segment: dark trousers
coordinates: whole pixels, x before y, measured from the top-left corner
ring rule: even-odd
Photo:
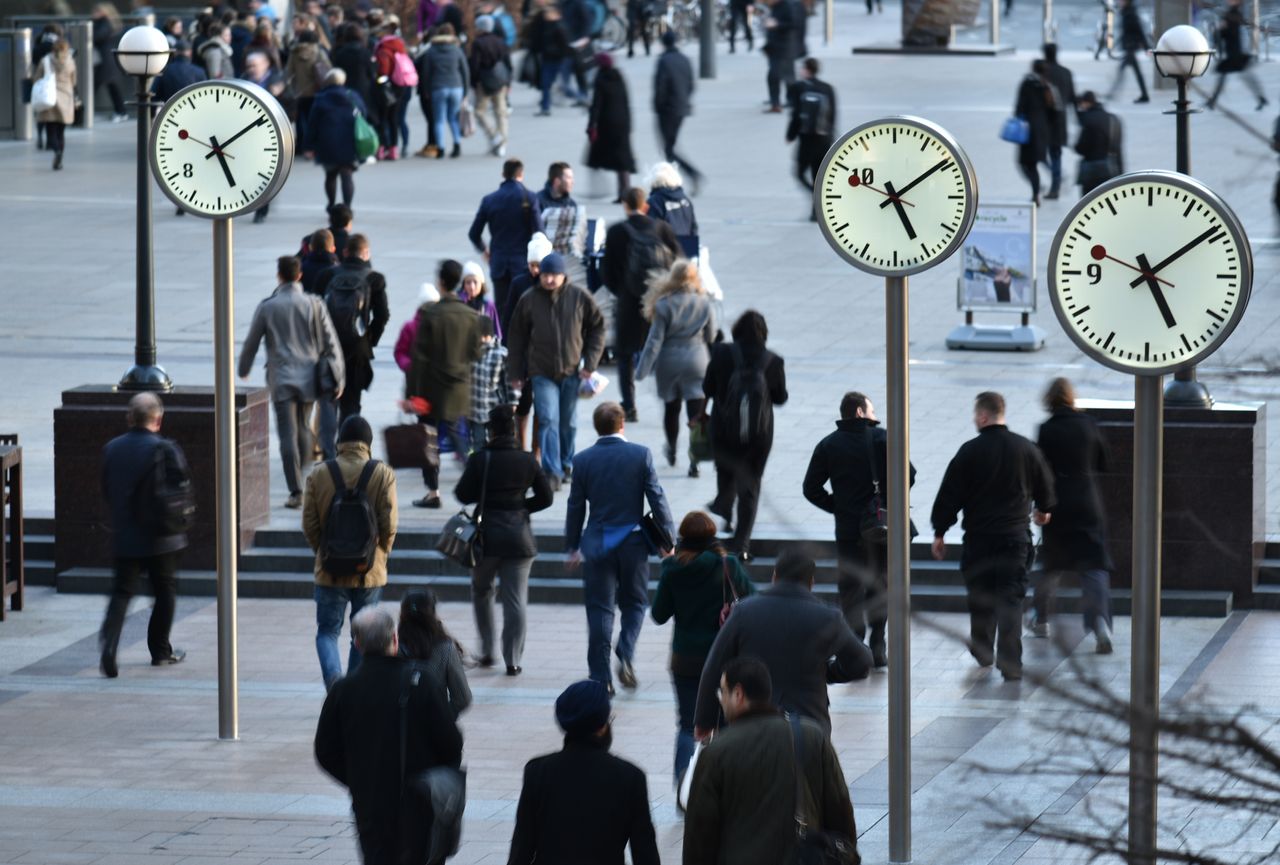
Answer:
[[[788,104],[790,100],[790,89],[795,80],[794,62],[790,57],[776,61],[771,59],[768,66],[767,83],[769,100],[772,107],[782,107],[782,86],[786,85],[786,93]]]
[[[429,89],[424,89],[419,92],[419,99],[420,107],[425,118],[428,137],[427,146],[438,146],[438,142],[435,130],[433,109],[430,91]]]
[[[741,0],[731,0],[730,5],[729,39],[731,52],[735,50],[736,36],[737,30],[740,22],[749,49],[753,48],[753,35],[748,15],[750,4]]]
[[[100,636],[103,657],[114,661],[129,603],[134,596],[142,591],[142,573],[146,572],[154,599],[154,604],[148,627],[147,641],[152,660],[165,658],[173,653],[169,638],[176,605],[176,568],[180,553],[169,553],[145,557],[116,557],[113,588]]]
[[[126,107],[124,97],[118,80],[106,64],[114,63],[114,59],[94,65],[94,82],[103,82],[112,103],[114,114],[121,115],[126,113]]]
[[[734,503],[737,502],[737,520],[729,547],[735,553],[749,552],[749,545],[758,508],[762,477],[768,453],[739,455],[725,454],[725,447],[717,448],[714,462],[716,471],[717,489],[712,511],[728,520],[732,520]]]
[[[309,135],[307,124],[311,108],[314,104],[315,96],[300,97],[296,101],[296,120],[295,153],[301,153],[305,142],[309,141]]]
[[[499,322],[505,335],[509,318],[507,307],[510,287],[515,274],[507,273],[499,277],[492,277],[494,303],[500,317],[507,316]]]
[[[617,547],[597,559],[584,560],[584,596],[589,633],[587,658],[590,678],[606,684],[611,684],[609,660],[616,606],[621,612],[621,627],[616,650],[619,660],[632,660],[648,603],[648,546],[639,532],[633,532]]]
[[[1109,589],[1109,573],[1101,568],[1075,571],[1081,582],[1083,627],[1086,631],[1094,632],[1099,619],[1105,620],[1109,628],[1112,622]],[[1048,622],[1053,612],[1054,600],[1060,581],[1065,574],[1061,571],[1047,571],[1042,573],[1034,589],[1033,602],[1037,622]]]
[[[442,436],[448,436],[453,448],[454,459],[465,460],[470,448],[462,434],[457,421],[431,421],[423,417],[419,417],[421,421],[434,425],[437,431],[437,440]],[[429,492],[437,492],[439,488],[439,479],[440,467],[438,459],[434,466],[425,466],[422,470],[425,485]]]
[[[870,627],[869,645],[884,647],[887,618],[887,575],[883,548],[863,543],[860,538],[850,539],[837,538],[838,575],[837,586],[841,610],[850,628],[861,641]]]
[[[1117,75],[1112,87],[1110,96],[1114,96],[1120,85],[1126,67],[1132,68],[1140,90],[1141,98],[1148,99],[1148,91],[1137,58],[1137,51],[1126,49],[1117,71]]]
[[[829,137],[816,135],[799,135],[796,155],[796,176],[801,186],[811,195],[816,181],[821,162],[832,142]]]
[[[1025,161],[1019,161],[1019,167],[1031,186],[1033,200],[1038,200],[1040,192],[1040,184],[1039,165],[1033,160],[1029,162]]]
[[[700,677],[683,676],[672,672],[671,678],[676,698],[678,715],[673,777],[677,789],[695,748],[694,729],[694,718]]]
[[[658,118],[658,123],[661,136],[665,159],[669,162],[678,166],[694,181],[698,180],[702,175],[693,165],[676,153],[675,148],[680,128],[684,120],[683,116],[659,113]]]
[[[970,651],[981,664],[988,665],[994,662],[1006,673],[1021,673],[1021,613],[1026,592],[1030,541],[1026,535],[1008,536],[986,536],[966,535],[962,551],[961,568],[967,591],[970,616]]]
[[[1050,169],[1051,179],[1051,186],[1050,193],[1055,195],[1058,194],[1061,185],[1062,171],[1062,147],[1057,145],[1050,145],[1048,152],[1048,164]]]
[[[651,48],[650,16],[641,15],[638,9],[634,8],[632,4],[628,4],[627,15],[628,32],[627,37],[627,45],[628,57],[634,56],[634,43],[637,37],[642,39],[645,55],[649,57]]]
[[[63,153],[65,146],[65,134],[66,124],[58,122],[46,122],[44,125],[46,133],[46,148],[58,154]]]
[[[634,411],[636,407],[635,402],[635,366],[636,356],[633,351],[624,351],[619,348],[617,356],[618,386],[620,391],[622,408],[627,411]]]
[[[333,207],[337,193],[340,180],[341,186],[343,203],[350,206],[354,196],[354,182],[353,177],[354,167],[349,165],[340,166],[326,166],[325,171],[324,188],[329,209]]]
[[[679,439],[681,399],[675,399],[664,404],[664,430],[667,442],[674,453]],[[704,410],[706,399],[685,400],[686,417],[690,422],[701,416]]]

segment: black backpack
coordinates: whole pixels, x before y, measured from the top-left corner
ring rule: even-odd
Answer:
[[[637,297],[643,297],[651,274],[654,270],[665,270],[670,267],[674,260],[674,254],[662,241],[652,227],[647,230],[641,230],[628,223],[624,223],[629,240],[626,265],[627,283],[626,290]]]
[[[325,462],[334,482],[334,494],[323,530],[319,550],[321,567],[330,576],[340,578],[360,576],[362,585],[374,562],[379,540],[376,514],[367,494],[367,484],[380,461],[370,459],[365,465],[354,488],[348,488],[336,460],[329,460]]]
[[[771,435],[773,422],[771,401],[762,361],[748,365],[740,347],[735,343],[730,346],[733,355],[734,369],[730,376],[724,400],[717,407],[718,437],[723,441],[741,446],[757,444]]]
[[[798,97],[799,134],[806,135],[831,136],[832,132],[832,115],[831,102],[826,93],[814,86],[807,86],[802,89]]]
[[[194,526],[196,509],[194,492],[189,477],[189,471],[181,454],[165,439],[155,448],[153,464],[135,488],[133,509],[137,519],[161,537],[185,534]],[[170,460],[177,468],[176,472],[168,470]]]
[[[371,292],[367,280],[368,271],[358,271],[339,266],[326,288],[324,300],[345,354],[350,354],[364,338],[369,326]]]

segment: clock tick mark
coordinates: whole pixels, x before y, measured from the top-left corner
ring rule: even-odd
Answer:
[[[1108,336],[1104,342],[1103,341],[1102,347],[1105,351],[1109,348],[1115,336],[1115,332],[1113,330]]]
[[[1180,334],[1181,341],[1182,341],[1188,352],[1191,352],[1193,349],[1185,334]]]
[[[1217,313],[1210,309],[1206,309],[1206,313],[1218,321],[1221,322],[1225,321],[1225,319]]]

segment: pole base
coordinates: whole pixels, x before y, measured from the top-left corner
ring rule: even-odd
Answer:
[[[173,382],[163,368],[157,365],[135,365],[126,373],[117,386],[117,390],[133,392],[151,391],[167,393],[173,389]]]
[[[1214,404],[1214,400],[1205,385],[1198,381],[1185,381],[1174,379],[1169,381],[1164,390],[1164,399],[1165,407],[1180,408],[1211,408]]]

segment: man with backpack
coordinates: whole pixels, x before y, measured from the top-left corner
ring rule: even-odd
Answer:
[[[796,176],[807,192],[811,193],[823,158],[831,146],[836,125],[836,100],[834,90],[830,84],[819,79],[820,63],[816,58],[808,57],[802,62],[800,82],[794,87],[791,117],[786,134],[786,142],[798,141],[796,153]],[[811,208],[810,219],[816,221],[816,215]]]
[[[603,282],[616,297],[615,310],[616,329],[614,351],[617,358],[619,386],[626,421],[634,423],[638,418],[635,400],[635,360],[648,335],[648,324],[642,315],[642,301],[650,279],[655,272],[665,273],[682,251],[678,239],[668,223],[649,218],[647,196],[643,189],[632,187],[623,196],[625,219],[609,228],[606,234],[605,253],[602,265]]]
[[[128,404],[128,431],[107,443],[102,452],[102,488],[109,507],[113,532],[114,580],[112,593],[100,635],[101,651],[100,671],[106,678],[117,678],[117,650],[129,602],[138,591],[143,571],[147,573],[155,598],[146,639],[153,667],[181,663],[186,653],[171,646],[169,638],[176,602],[176,568],[181,551],[187,547],[187,535],[194,509],[187,463],[179,445],[159,435],[164,407],[155,393],[136,394]]]
[[[302,467],[311,461],[314,449],[310,421],[313,403],[344,392],[347,370],[337,334],[325,305],[319,298],[304,292],[300,282],[301,266],[297,258],[285,255],[277,261],[278,286],[256,309],[240,356],[238,371],[241,378],[247,378],[261,342],[266,339],[267,382],[274,408],[284,474],[289,494],[285,507],[296,509],[302,506]]]
[[[475,21],[476,36],[471,48],[470,61],[471,80],[476,94],[475,119],[488,138],[490,151],[494,156],[505,157],[508,135],[508,116],[507,93],[513,77],[513,69],[508,46],[502,36],[495,32],[495,19],[489,15],[479,15]],[[493,126],[485,114],[491,108],[494,120]]]
[[[346,242],[342,263],[319,275],[315,289],[323,297],[341,344],[346,370],[346,385],[338,399],[320,401],[320,435],[323,446],[332,441],[339,421],[361,413],[362,394],[372,383],[374,351],[389,321],[389,312],[384,274],[372,269],[370,243],[364,234],[353,234]]]
[[[353,618],[364,606],[376,606],[387,581],[387,560],[395,539],[398,517],[395,474],[387,464],[371,459],[372,430],[367,421],[357,414],[344,420],[338,437],[337,458],[316,465],[307,479],[301,526],[310,548],[316,553],[314,595],[317,607],[316,647],[326,691],[343,675],[338,640],[348,604]],[[353,640],[348,656],[348,675],[360,664],[360,651]]]

